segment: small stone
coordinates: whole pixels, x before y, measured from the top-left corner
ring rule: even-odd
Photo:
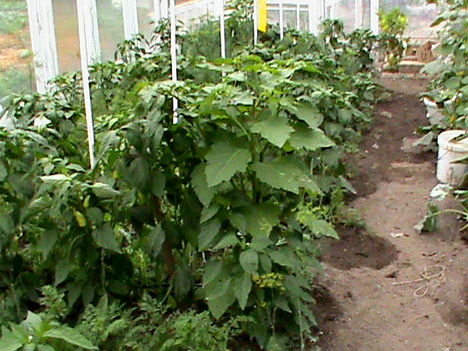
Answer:
[[[381,115],[386,118],[391,119],[393,118],[393,114],[387,111],[383,111],[382,110]]]

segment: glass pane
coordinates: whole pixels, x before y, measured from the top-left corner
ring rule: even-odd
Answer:
[[[80,58],[79,39],[76,2],[67,0],[53,0],[53,5],[55,28],[59,65],[59,70],[61,73],[73,71],[80,69]]]
[[[97,5],[99,29],[100,39],[101,43],[102,57],[103,61],[114,59],[114,53],[118,44],[124,40],[123,17],[121,0],[97,0]]]
[[[16,93],[29,92],[33,90],[35,82],[28,22],[26,0],[1,0],[0,3],[0,111],[4,103],[4,99],[11,93]]]
[[[392,10],[395,7],[399,7],[403,13],[408,16],[408,27],[405,34],[414,39],[420,39],[422,40],[436,37],[436,30],[430,27],[431,23],[437,18],[437,6],[433,4],[429,4],[425,1],[411,0],[380,0],[381,10],[388,11]]]
[[[153,8],[154,0],[137,0],[138,17],[139,25],[139,31],[147,36],[153,32],[154,28],[154,17]]]

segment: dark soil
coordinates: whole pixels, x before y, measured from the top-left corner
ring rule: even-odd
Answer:
[[[397,76],[382,79],[382,84],[393,92],[392,99],[379,103],[374,123],[361,145],[361,154],[353,156],[355,175],[353,184],[358,191],[358,196],[351,205],[360,211],[366,223],[366,229],[340,229],[341,241],[330,241],[323,246],[324,273],[319,284],[328,287],[319,289],[316,313],[319,319],[322,334],[320,346],[325,351],[468,351],[468,285],[466,245],[461,238],[459,230],[460,224],[454,216],[448,215],[441,218],[440,229],[435,233],[421,235],[415,232],[414,227],[424,215],[430,190],[438,183],[435,178],[436,154],[428,152],[419,153],[409,152],[407,147],[419,136],[414,133],[418,126],[426,124],[425,110],[419,99],[419,94],[424,91],[426,80],[414,78],[407,79]],[[419,281],[423,271],[441,273],[425,281]],[[453,202],[442,206],[454,206]]]

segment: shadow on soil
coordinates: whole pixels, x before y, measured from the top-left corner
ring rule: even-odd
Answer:
[[[364,232],[360,229],[352,228],[343,228],[339,231],[341,240],[329,242],[322,251],[322,261],[336,268],[344,270],[348,270],[352,268],[367,267],[374,269],[382,269],[396,260],[398,256],[398,252],[396,248],[392,243],[385,239],[380,237],[370,235]]]

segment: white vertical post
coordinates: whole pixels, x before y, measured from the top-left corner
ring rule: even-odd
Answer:
[[[172,82],[178,82],[177,67],[177,49],[176,32],[177,28],[176,23],[176,11],[175,0],[170,0],[170,7],[169,11],[170,13],[171,45],[170,50],[171,54]],[[173,98],[173,113],[174,111],[173,119],[174,123],[178,122],[177,112],[178,108],[178,100],[175,98]]]
[[[371,31],[375,34],[379,34],[379,18],[378,14],[380,9],[380,1],[378,0],[370,0],[370,27]]]
[[[301,8],[299,3],[297,3],[296,6],[296,29],[299,31],[301,27],[300,26],[300,12]]]
[[[355,29],[364,27],[363,26],[363,0],[354,0],[354,8],[355,12],[354,25]]]
[[[218,0],[220,4],[219,18],[220,22],[220,34],[221,52],[221,56],[222,58],[226,58],[226,45],[225,24],[225,7],[224,0]]]
[[[88,65],[97,57],[93,57],[94,48],[93,39],[95,37],[93,31],[93,25],[91,11],[93,7],[92,2],[95,4],[94,0],[78,0],[77,3],[78,25],[79,32],[80,52],[83,90],[85,107],[85,112],[87,128],[90,163],[91,168],[95,168],[95,163],[94,146],[95,142],[92,107],[91,100],[91,94],[89,82],[89,72]]]
[[[169,13],[168,0],[160,0],[160,5],[161,17],[164,18],[169,18]]]
[[[160,21],[162,17],[161,14],[161,0],[153,0],[153,17],[155,24],[156,24]]]
[[[32,48],[34,56],[34,63],[36,79],[36,88],[39,93],[44,93],[47,89],[47,85],[48,81],[56,76],[59,72],[57,48],[56,42],[52,4],[51,0],[27,0],[28,10],[28,14]]]
[[[97,9],[96,0],[77,0],[77,10],[78,16],[82,15],[82,18],[84,25],[82,29],[84,34],[79,38],[84,40],[86,44],[86,51],[81,51],[80,56],[85,58],[89,66],[90,65],[97,63],[101,61],[101,49],[99,33],[98,22]]]
[[[321,10],[319,0],[310,0],[309,5],[309,26],[310,30],[314,35],[318,35],[319,33],[320,17]]]
[[[254,6],[253,11],[253,23],[254,29],[253,27],[254,33],[254,44],[256,45],[258,42],[258,25],[259,21],[258,16],[259,15],[258,8],[258,0],[254,0],[253,5]]]
[[[280,38],[283,39],[284,35],[284,15],[283,0],[280,0],[279,5],[279,18],[280,34]]]
[[[122,10],[123,16],[124,32],[124,36],[126,40],[131,39],[134,35],[139,33],[138,16],[136,0],[122,0]]]

